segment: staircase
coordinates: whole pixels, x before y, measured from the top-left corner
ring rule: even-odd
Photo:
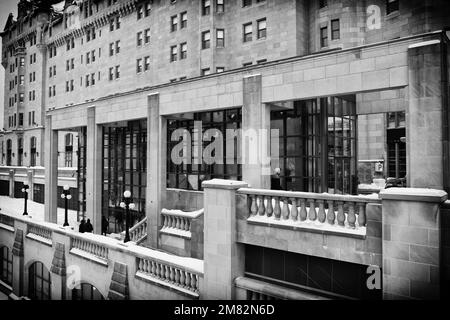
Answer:
[[[147,239],[147,217],[143,217],[145,218],[143,219],[133,226],[129,231],[131,241],[132,241],[139,245]],[[121,235],[123,239],[125,235],[125,231],[124,230],[121,234]]]

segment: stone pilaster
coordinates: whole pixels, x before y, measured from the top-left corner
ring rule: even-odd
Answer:
[[[202,183],[204,190],[204,282],[204,286],[201,290],[204,294],[203,299],[218,299],[223,300],[236,299],[236,295],[234,282],[236,278],[244,275],[244,268],[245,254],[244,245],[236,242],[236,190],[242,187],[246,187],[247,183],[239,181],[217,179],[213,179]]]
[[[382,230],[383,276],[383,299],[436,299],[440,298],[441,257],[440,253],[441,243],[440,235],[441,229],[440,221],[441,217],[441,205],[447,198],[447,193],[439,190],[406,188],[392,188],[381,191],[380,195],[382,202],[382,216],[383,226]]]
[[[53,255],[52,265],[50,270],[52,274],[51,282],[51,286],[52,300],[64,300],[66,297],[66,273],[65,252],[65,248],[64,244],[60,243],[56,243],[55,246],[54,257]]]
[[[12,251],[13,257],[13,281],[12,286],[14,295],[19,297],[23,295],[23,287],[24,261],[23,234],[23,230],[19,229],[16,229],[15,238]]]
[[[114,263],[114,268],[108,294],[108,300],[129,300],[129,293],[127,273],[127,265],[117,262]]]
[[[50,222],[57,223],[57,201],[58,167],[58,132],[52,129],[52,116],[46,116],[45,137],[45,207],[45,221]]]

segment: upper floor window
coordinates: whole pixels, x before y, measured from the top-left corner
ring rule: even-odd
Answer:
[[[108,0],[107,5],[108,6],[110,6],[116,4],[118,0]]]
[[[20,57],[20,61],[19,64],[21,67],[25,66],[25,57]],[[33,61],[33,55],[31,55],[30,58],[31,64]]]
[[[113,30],[117,29],[115,30],[120,29],[121,22],[120,20],[120,16],[116,16],[116,17],[110,19],[110,31],[115,31]]]
[[[151,11],[151,6],[150,2],[147,2],[144,6],[144,11],[145,17],[148,17]]]
[[[335,20],[331,20],[331,39],[334,40],[340,39],[340,23],[339,19],[333,19]]]
[[[321,47],[327,47],[328,45],[328,28],[325,26],[320,29],[320,41]]]
[[[136,60],[136,71],[137,73],[141,73],[143,69],[142,58],[140,58]]]
[[[210,31],[204,31],[206,32],[202,32],[202,49],[206,49],[210,48]]]
[[[327,0],[319,0],[319,8],[323,8],[327,6]]]
[[[260,39],[265,39],[266,37],[266,18],[264,18],[257,21],[257,38]]]
[[[216,32],[216,46],[219,47],[223,47],[225,46],[224,39],[224,29],[217,29]]]
[[[202,0],[202,15],[210,15],[210,0]]]
[[[150,29],[148,28],[149,29],[145,29],[144,32],[144,41],[146,44],[150,42]]]
[[[223,67],[216,67],[216,71],[217,73],[221,73],[225,71],[225,68]]]
[[[179,16],[175,15],[171,17],[171,32],[173,32],[177,30],[178,18],[178,17]]]
[[[247,42],[252,41],[252,23],[248,23],[243,25],[243,42]]]
[[[173,62],[177,60],[177,46],[171,46],[170,53],[170,61]]]
[[[150,56],[146,56],[145,58],[144,56],[144,71],[146,71],[150,69]]]
[[[244,7],[251,6],[252,2],[252,0],[242,0],[242,7]]]
[[[399,0],[386,0],[386,14],[389,15],[389,14],[394,12],[399,11]]]
[[[180,45],[180,60],[182,59],[186,59],[187,57],[187,44],[186,42],[181,44]]]
[[[143,17],[144,13],[144,9],[142,5],[140,5],[139,7],[138,5],[137,12],[137,20],[141,19]]]
[[[186,28],[187,26],[187,12],[183,12],[180,14],[180,18],[181,22],[180,25],[180,29]]]
[[[210,73],[210,68],[203,68],[201,71],[201,75],[203,76],[211,74]]]
[[[216,13],[223,13],[224,11],[224,0],[216,0]]]
[[[142,40],[143,40],[142,36],[142,32],[138,32],[137,35],[137,46],[141,46],[142,44]]]

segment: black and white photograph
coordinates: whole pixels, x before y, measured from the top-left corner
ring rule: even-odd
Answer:
[[[102,300],[159,300],[160,311],[171,319],[274,317],[315,300],[405,301],[448,300],[450,295],[450,0],[0,0],[1,67],[0,84],[0,301],[13,307],[21,301],[40,300],[65,301],[92,300],[109,307]]]

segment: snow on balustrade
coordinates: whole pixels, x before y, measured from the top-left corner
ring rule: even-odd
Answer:
[[[157,283],[168,285],[178,290],[198,298],[199,290],[199,275],[181,268],[165,263],[152,259],[142,258],[138,258],[138,270],[136,275]]]
[[[368,202],[379,203],[378,199],[371,196],[360,196],[338,195],[323,193],[322,194],[301,192],[289,192],[285,191],[242,188],[237,191],[248,196],[249,202],[248,222],[293,227],[299,229],[307,229],[312,231],[341,233],[362,236],[366,235],[366,206]]]
[[[133,241],[137,243],[137,244],[143,241],[147,236],[147,217],[144,218],[144,219],[140,221],[129,230],[131,241]]]
[[[100,263],[103,264],[107,264],[108,254],[108,249],[104,246],[88,240],[86,239],[71,237],[71,248],[70,253],[85,257]]]
[[[52,230],[43,226],[42,226],[35,224],[28,224],[27,229],[27,237],[47,244],[52,246]]]
[[[175,210],[171,210],[163,208],[161,212],[162,220],[162,225],[161,232],[172,234],[180,236],[187,238],[191,238],[191,226],[192,220],[204,213],[204,209],[189,212],[173,209]]]

